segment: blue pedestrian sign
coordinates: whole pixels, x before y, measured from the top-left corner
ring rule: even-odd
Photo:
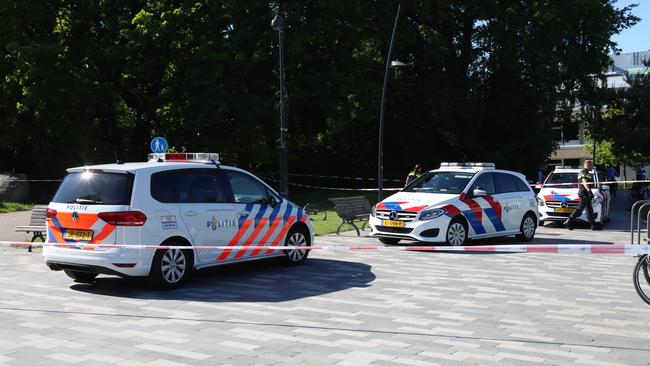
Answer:
[[[160,137],[156,137],[152,139],[150,146],[153,153],[158,154],[162,154],[166,152],[168,148],[168,144],[166,140],[164,138]]]

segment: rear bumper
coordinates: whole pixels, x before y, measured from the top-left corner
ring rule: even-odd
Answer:
[[[150,250],[130,249],[116,248],[103,251],[93,251],[45,246],[43,249],[43,257],[47,266],[54,270],[73,270],[83,272],[117,275],[125,277],[135,277],[146,276],[149,274],[154,252]]]

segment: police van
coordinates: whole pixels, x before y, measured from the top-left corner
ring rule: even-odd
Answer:
[[[494,163],[442,163],[440,168],[426,173],[408,185],[398,193],[387,198],[374,207],[369,221],[372,231],[370,236],[376,237],[384,244],[395,244],[402,240],[414,240],[423,242],[442,243],[455,246],[462,245],[469,239],[474,239],[500,236],[515,235],[522,241],[532,240],[535,234],[538,218],[537,200],[534,193],[522,174],[505,170],[496,170]]]
[[[233,167],[221,165],[217,153],[168,153],[163,154],[150,154],[150,161],[141,163],[120,163],[70,168],[46,212],[47,228],[47,242],[58,244],[44,247],[43,254],[47,266],[54,270],[62,270],[70,277],[80,282],[92,282],[98,274],[111,274],[128,277],[145,277],[158,288],[169,289],[181,285],[193,270],[230,263],[277,257],[282,257],[289,265],[305,262],[309,250],[293,249],[289,250],[267,249],[268,246],[310,246],[314,237],[312,225],[306,213],[299,207],[280,196],[274,189],[247,171]],[[186,247],[189,249],[167,248],[155,250],[159,246]],[[250,249],[228,249],[228,247],[245,246]],[[137,245],[137,249],[124,246]],[[195,245],[201,250],[191,250]]]
[[[542,187],[537,195],[538,199],[540,215],[540,223],[549,222],[564,222],[568,217],[580,204],[578,175],[583,168],[579,167],[561,166],[557,166],[552,173],[550,173],[543,183]],[[602,226],[609,218],[611,199],[610,190],[608,185],[600,184],[596,185],[592,184],[591,190],[594,196],[592,202],[595,224]],[[606,174],[594,167],[590,172],[595,182],[601,182],[606,181]],[[576,220],[588,221],[586,210]]]

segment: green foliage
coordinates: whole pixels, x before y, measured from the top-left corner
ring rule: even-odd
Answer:
[[[16,170],[43,177],[59,177],[68,166],[116,160],[143,161],[152,135],[163,135],[180,151],[220,151],[225,163],[267,171],[277,170],[278,116],[278,35],[269,26],[270,19],[280,11],[286,18],[286,71],[290,169],[297,172],[373,175],[376,169],[377,130],[382,78],[396,3],[287,0],[281,3],[244,0],[197,0],[189,2],[154,0],[64,0],[60,1],[10,0],[0,2],[0,152],[0,170]],[[608,62],[607,54],[614,49],[611,36],[639,20],[630,15],[631,7],[616,10],[611,1],[585,0],[567,2],[444,0],[433,2],[404,1],[396,41],[395,58],[416,63],[413,68],[396,72],[389,82],[385,138],[385,175],[401,176],[418,160],[433,168],[442,160],[490,160],[502,167],[525,171],[534,170],[554,148],[550,127],[569,116],[576,95]]]
[[[611,141],[611,151],[622,163],[633,166],[641,165],[650,161],[650,120],[650,72],[644,74],[628,75],[629,88],[617,90],[607,97],[607,110],[603,113],[602,122],[592,125],[590,132],[597,139],[606,139]]]
[[[29,204],[12,202],[0,202],[0,213],[7,213],[21,211],[27,211],[32,209],[33,208],[33,204]]]

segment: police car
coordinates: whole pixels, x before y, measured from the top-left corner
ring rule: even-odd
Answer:
[[[494,163],[442,163],[439,169],[426,173],[397,193],[385,199],[374,207],[369,222],[372,229],[371,236],[376,237],[384,244],[397,244],[401,239],[426,242],[445,243],[456,246],[462,245],[469,239],[509,235],[516,235],[521,241],[529,241],[534,237],[538,219],[537,201],[534,193],[522,174],[505,170],[496,170]]]
[[[578,195],[579,188],[578,183],[578,174],[584,168],[576,167],[557,166],[554,170],[545,180],[537,196],[539,205],[540,217],[540,223],[557,221],[564,222],[580,203],[580,199]],[[592,204],[595,222],[600,226],[609,219],[609,214],[611,202],[611,197],[608,185],[593,185],[591,190],[594,195]],[[594,167],[591,173],[595,182],[606,181],[606,175],[598,170]],[[583,221],[587,221],[586,210],[577,219]]]
[[[312,225],[302,209],[280,196],[275,190],[253,175],[238,168],[220,165],[217,153],[169,153],[159,155],[151,154],[148,163],[121,163],[70,168],[47,210],[47,242],[61,244],[43,247],[43,255],[47,266],[54,270],[63,270],[67,275],[80,282],[92,282],[98,274],[113,274],[121,276],[147,277],[150,282],[160,288],[167,289],[179,286],[187,279],[191,271],[218,265],[281,256],[289,265],[305,262],[309,250],[272,250],[264,247],[281,245],[310,246],[314,237]],[[208,248],[213,246],[250,246],[250,249]],[[188,250],[171,248],[155,250],[155,246],[187,246]],[[154,246],[153,250],[149,248],[124,248],[123,245]],[[93,244],[118,244],[113,248],[94,247]],[[191,246],[201,246],[202,250],[190,250]]]

